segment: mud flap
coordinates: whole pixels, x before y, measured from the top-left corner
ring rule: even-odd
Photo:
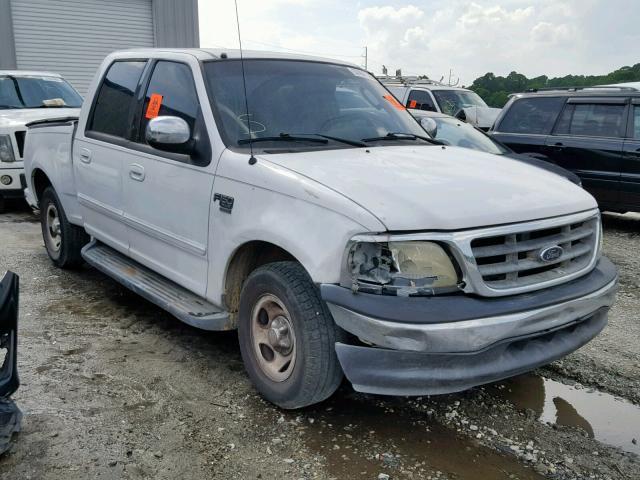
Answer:
[[[17,368],[17,333],[19,286],[18,276],[8,271],[0,282],[0,349],[2,365],[0,367],[0,455],[8,450],[10,441],[13,433],[20,431],[22,415],[19,409],[9,396],[17,390],[19,383]]]

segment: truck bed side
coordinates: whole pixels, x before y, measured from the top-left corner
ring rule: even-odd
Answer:
[[[30,205],[37,208],[43,191],[49,185],[53,186],[71,223],[81,225],[82,223],[77,196],[73,167],[73,142],[78,121],[76,117],[60,118],[34,122],[27,125],[28,129],[25,144],[24,162],[27,185],[25,192],[26,198]]]

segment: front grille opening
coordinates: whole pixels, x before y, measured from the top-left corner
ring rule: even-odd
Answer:
[[[487,286],[498,289],[506,289],[534,285],[575,273],[587,267],[593,258],[596,248],[595,244],[598,222],[596,217],[589,220],[548,228],[474,239],[470,244],[478,270]],[[546,248],[557,246],[562,248],[561,255],[556,258],[544,259],[542,253]]]
[[[25,141],[26,131],[16,131],[14,133],[18,149],[19,157],[23,159],[24,151],[24,147]]]
[[[496,263],[501,263],[506,261],[506,256],[504,255],[495,255],[497,256],[483,257],[477,259],[477,264],[480,265],[484,265]]]

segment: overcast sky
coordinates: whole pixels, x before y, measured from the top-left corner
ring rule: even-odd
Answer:
[[[530,77],[545,74],[552,76],[571,74],[603,74],[620,67],[640,62],[640,0],[416,0],[412,2],[389,0],[374,1],[320,0],[238,0],[244,48],[319,54],[363,65],[364,46],[368,45],[369,69],[379,75],[383,64],[392,72],[401,67],[404,74],[426,74],[435,80],[444,75],[446,82],[451,67],[454,80],[459,77],[462,85],[489,71],[501,76],[515,70]],[[202,47],[238,48],[233,0],[199,0],[200,38]]]

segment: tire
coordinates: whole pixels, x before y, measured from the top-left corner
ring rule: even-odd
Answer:
[[[81,249],[89,241],[89,237],[82,228],[71,224],[68,220],[57,195],[51,186],[44,190],[40,203],[42,235],[48,255],[55,265],[64,269],[76,268],[83,264]]]
[[[320,402],[332,395],[341,383],[343,375],[335,350],[335,342],[342,339],[343,332],[335,324],[326,304],[321,300],[318,289],[302,266],[296,262],[284,261],[265,265],[252,272],[243,285],[240,300],[238,331],[241,352],[246,371],[260,394],[267,400],[284,409],[296,409]],[[290,360],[281,370],[275,365],[282,365],[287,354]]]

